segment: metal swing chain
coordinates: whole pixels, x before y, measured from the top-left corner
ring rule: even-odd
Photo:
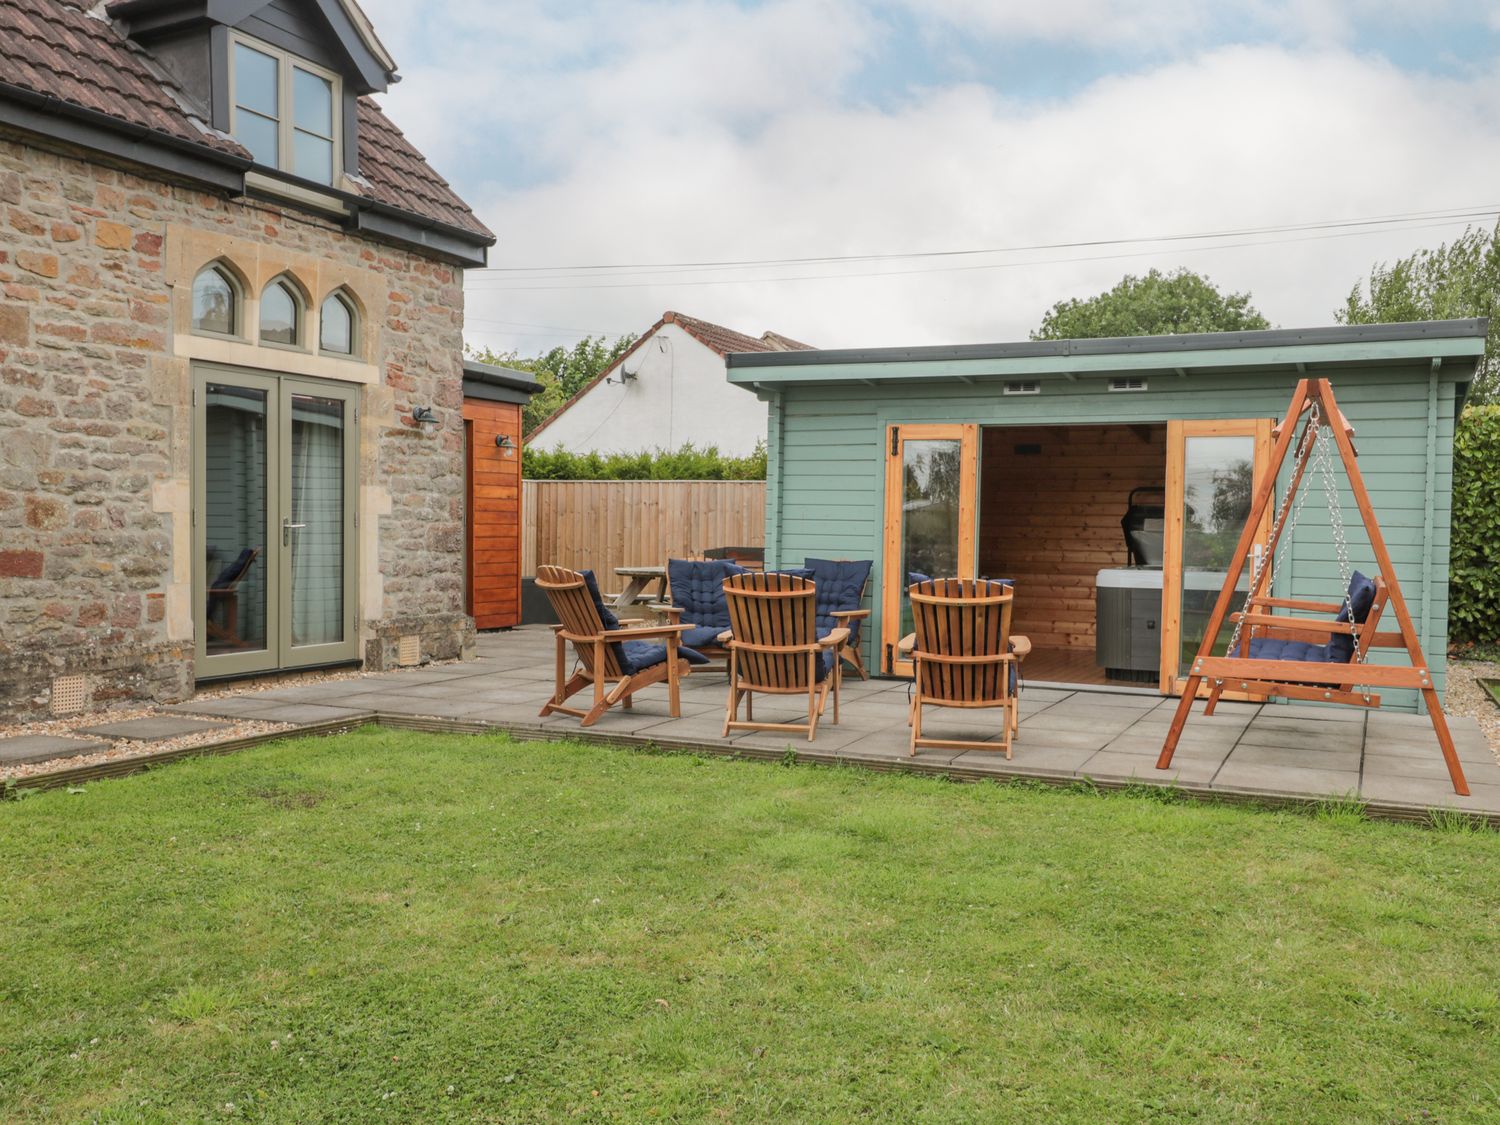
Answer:
[[[1364,663],[1360,648],[1360,639],[1350,593],[1352,570],[1336,481],[1334,475],[1330,450],[1331,440],[1326,433],[1320,432],[1318,443],[1318,462],[1328,506],[1331,532],[1335,547],[1340,574],[1341,588],[1343,592],[1342,610],[1351,626],[1351,636],[1353,645],[1352,662],[1356,664]]]
[[[1269,559],[1264,553],[1253,563],[1250,588],[1252,592],[1259,589],[1259,578],[1269,560],[1271,567],[1266,590],[1273,591],[1282,560],[1291,543],[1308,491],[1299,487],[1285,492],[1270,537],[1278,546]],[[1307,448],[1307,429],[1299,443],[1299,459],[1305,461],[1316,450],[1316,439],[1323,435],[1318,406],[1315,402],[1311,405],[1311,415],[1307,426],[1314,431],[1314,446]],[[1244,623],[1242,615],[1235,623],[1227,653],[1237,653]],[[1286,522],[1289,508],[1291,513],[1290,523]],[[1293,491],[1296,491],[1296,502],[1293,506]]]

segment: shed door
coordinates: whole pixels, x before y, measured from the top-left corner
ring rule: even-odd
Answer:
[[[1196,654],[1250,511],[1254,490],[1262,484],[1270,462],[1272,421],[1267,419],[1235,420],[1173,420],[1168,422],[1160,688],[1164,693],[1179,694],[1186,679],[1185,670]],[[1270,527],[1269,507],[1239,584],[1242,591],[1248,591],[1254,561],[1264,550]],[[1226,652],[1232,629],[1222,628],[1215,656]],[[1242,601],[1232,605],[1232,611],[1240,610]]]
[[[885,539],[882,574],[882,669],[888,673],[912,676],[912,662],[897,659],[896,648],[899,639],[914,630],[906,587],[921,578],[974,577],[978,449],[978,424],[899,424],[888,427],[885,511]]]

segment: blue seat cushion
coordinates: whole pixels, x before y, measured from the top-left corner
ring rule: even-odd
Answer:
[[[1249,646],[1249,659],[1304,662],[1311,663],[1339,663],[1348,662],[1330,659],[1326,645],[1279,638],[1256,637],[1251,639]],[[1238,657],[1240,651],[1238,646],[1230,656]]]
[[[643,640],[623,641],[616,645],[616,656],[622,672],[626,675],[633,675],[665,662],[667,658],[667,644]],[[688,646],[678,645],[678,656],[693,665],[703,665],[709,663],[709,658]]]
[[[698,626],[684,631],[681,635],[681,643],[695,648],[708,647],[719,647],[718,636],[725,630],[712,626]]]
[[[592,570],[584,570],[580,572],[585,582],[588,591],[598,611],[605,630],[613,630],[619,627],[619,619],[603,600],[596,578]]]
[[[1347,622],[1352,607],[1355,624],[1361,624],[1365,622],[1372,607],[1376,589],[1375,582],[1358,571],[1354,571],[1349,584],[1346,603],[1335,619],[1339,622]],[[1330,636],[1327,645],[1329,662],[1349,663],[1353,657],[1353,636]]]
[[[804,561],[804,568],[816,585],[816,612],[819,628],[834,628],[837,624],[832,614],[860,609],[862,596],[873,563],[869,560],[849,561],[828,560],[808,557]],[[857,619],[847,622],[850,632],[849,645],[858,643],[862,620]]]
[[[696,561],[677,559],[668,559],[668,574],[672,603],[683,610],[682,621],[696,626],[714,627],[718,633],[729,627],[728,610],[722,587],[726,578],[747,572],[745,568],[725,560]]]

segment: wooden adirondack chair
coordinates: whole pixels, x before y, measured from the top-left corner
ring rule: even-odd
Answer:
[[[227,647],[244,647],[244,642],[238,632],[238,587],[248,574],[261,552],[261,547],[244,548],[236,558],[221,570],[208,587],[205,623],[208,638]],[[215,621],[215,610],[223,607],[223,624]]]
[[[842,647],[848,636],[847,628],[834,629],[819,640],[816,616],[816,591],[813,581],[781,573],[752,573],[730,577],[722,584],[730,616],[729,665],[729,690],[724,735],[735,729],[806,732],[809,743],[815,740],[817,726],[831,693],[833,700],[833,723],[838,723]],[[753,718],[753,693],[780,695],[807,695],[807,721],[803,723],[755,722]],[[740,700],[746,705],[746,720],[738,719]]]
[[[1019,661],[1030,649],[1029,639],[1010,636],[1014,588],[996,582],[956,578],[919,581],[908,588],[915,631],[900,641],[901,652],[909,652],[916,668],[911,710],[911,755],[920,747],[992,750],[1003,749],[1007,760],[1012,757],[1012,742],[1018,737],[1019,719],[1016,693]],[[1000,708],[1003,713],[1003,739],[1000,743],[924,737],[922,733],[923,706],[969,709]]]
[[[604,616],[606,610],[590,576],[553,565],[539,566],[535,584],[545,591],[561,624],[553,627],[556,640],[555,693],[540,711],[541,718],[556,712],[579,717],[584,728],[593,725],[613,705],[621,702],[630,709],[635,691],[666,680],[671,718],[681,717],[679,680],[690,673],[692,663],[707,663],[706,658],[678,642],[686,625],[610,627]],[[593,706],[586,711],[563,706],[572,695],[593,685]],[[571,676],[567,676],[567,645],[571,644],[579,662]]]

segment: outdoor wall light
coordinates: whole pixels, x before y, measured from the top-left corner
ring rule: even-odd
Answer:
[[[502,450],[505,457],[509,458],[513,457],[516,448],[515,444],[507,434],[496,434],[495,443],[496,447]]]
[[[413,409],[412,417],[415,423],[422,424],[438,424],[439,420],[430,406],[418,406]]]

